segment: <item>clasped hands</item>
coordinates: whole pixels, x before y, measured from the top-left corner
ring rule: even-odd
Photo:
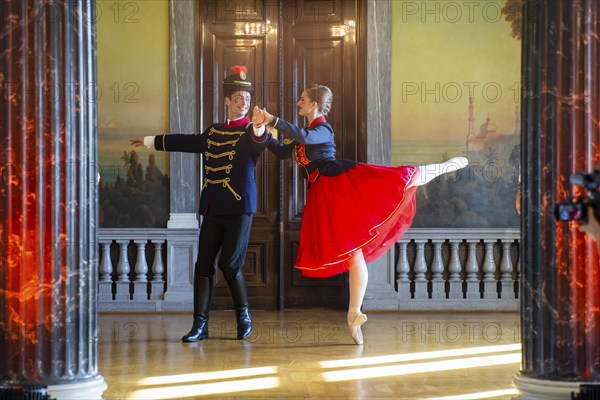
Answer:
[[[273,115],[272,115],[266,111],[266,108],[261,109],[257,106],[255,106],[253,110],[253,114],[252,121],[253,125],[257,128],[261,128],[263,125],[267,125],[268,124],[274,119]]]

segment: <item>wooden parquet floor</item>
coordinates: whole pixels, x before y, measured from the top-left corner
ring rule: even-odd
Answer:
[[[182,343],[179,338],[191,328],[191,314],[168,313],[156,314],[129,314],[101,313],[99,319],[99,371],[109,385],[103,396],[108,399],[399,399],[509,399],[517,393],[511,383],[520,367],[519,313],[425,313],[367,312],[368,321],[363,327],[365,344],[356,346],[349,335],[344,311],[316,309],[312,310],[252,311],[254,332],[247,341],[235,340],[235,322],[233,311],[211,311],[210,340],[194,343]]]

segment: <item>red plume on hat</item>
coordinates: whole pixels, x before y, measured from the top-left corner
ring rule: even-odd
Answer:
[[[234,73],[238,74],[242,73],[247,74],[247,67],[242,65],[237,65],[230,68]]]

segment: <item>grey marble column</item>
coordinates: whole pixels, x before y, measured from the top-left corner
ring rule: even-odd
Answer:
[[[98,371],[97,340],[98,233],[97,228],[97,127],[95,2],[86,0],[59,2],[4,0],[0,8],[0,24],[4,27],[0,39],[0,274],[0,383],[6,391],[48,386],[49,396],[63,399],[98,399],[107,386]]]
[[[198,222],[197,215],[199,195],[200,177],[198,165],[200,161],[198,155],[183,153],[170,153],[170,216],[167,225],[168,232],[167,249],[168,274],[163,310],[192,310],[192,282],[193,270],[198,250]],[[197,2],[189,0],[171,0],[169,4],[170,12],[170,133],[195,134],[201,129],[200,124],[198,99],[200,95],[199,90],[199,64],[198,39],[196,19],[198,14],[196,8]]]
[[[177,134],[196,134],[200,129],[198,96],[199,98],[198,53],[197,48],[196,17],[195,2],[187,0],[171,0],[169,4],[170,10],[170,133]],[[170,217],[167,228],[198,228],[196,214],[198,207],[199,180],[198,155],[183,153],[170,153],[170,160]]]
[[[366,122],[367,142],[366,162],[374,164],[389,165],[391,161],[391,112],[390,107],[391,71],[391,5],[389,0],[369,0],[367,6],[367,55],[367,106],[366,115],[376,115],[378,118],[368,118]],[[398,297],[395,288],[395,271],[393,249],[369,265],[369,281],[364,301],[364,309],[398,309]]]
[[[556,222],[554,216],[554,204],[570,201],[568,197],[587,193],[583,188],[576,189],[568,180],[576,172],[589,172],[598,164],[598,148],[600,144],[600,109],[599,105],[600,69],[598,62],[600,51],[600,5],[597,0],[549,1],[528,1],[524,5],[522,41],[523,45],[522,73],[523,85],[522,116],[522,177],[521,256],[522,282],[521,286],[522,366],[514,381],[522,399],[567,399],[581,391],[581,399],[597,398],[600,391],[600,290],[598,256],[591,241],[586,241],[576,222]],[[591,385],[590,392],[584,393],[583,385]]]

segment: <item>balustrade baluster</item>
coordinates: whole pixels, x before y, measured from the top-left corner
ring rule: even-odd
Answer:
[[[110,248],[112,241],[104,241],[100,243],[102,247],[102,259],[99,267],[100,277],[99,282],[112,282],[112,277],[113,267],[112,262],[110,256]]]
[[[130,240],[118,240],[116,241],[120,247],[120,252],[119,259],[117,267],[118,279],[115,283],[116,291],[115,296],[115,300],[131,300],[130,291],[130,284],[129,280],[130,266],[127,251]]]
[[[147,281],[148,266],[145,253],[145,249],[147,241],[145,240],[134,240],[134,242],[137,246],[137,257],[135,266],[134,270],[136,274],[135,280],[133,284],[133,300],[148,300],[148,279]]]
[[[495,262],[494,255],[494,242],[489,241],[485,243],[485,250],[484,261],[482,269],[483,273],[483,298],[488,299],[498,299],[498,284],[495,276],[497,267]]]
[[[112,301],[112,289],[113,285],[112,278],[113,267],[110,254],[110,248],[113,240],[108,240],[106,241],[101,241],[100,243],[102,247],[101,253],[102,257],[99,268],[99,274],[100,272],[98,295],[99,301]]]
[[[431,298],[436,299],[446,299],[446,294],[445,283],[443,277],[444,267],[442,257],[442,249],[443,241],[433,241],[434,249],[434,254],[432,263],[431,268],[432,275],[431,284]]]
[[[502,248],[503,250],[500,268],[501,274],[501,298],[508,299],[514,299],[515,297],[513,274],[513,267],[511,253],[511,245],[512,241],[502,241]]]
[[[479,270],[479,266],[477,260],[476,252],[478,241],[468,241],[468,254],[466,266],[466,299],[477,299],[481,298],[480,291],[478,275]]]
[[[408,248],[408,242],[402,241],[399,244],[399,257],[398,262],[396,268],[397,274],[398,297],[401,299],[410,299],[412,298],[410,286],[411,283],[409,279],[410,266],[408,260],[407,252]]]
[[[449,273],[448,286],[448,297],[451,299],[462,299],[463,297],[462,281],[460,278],[460,276],[462,269],[459,256],[459,242],[451,241],[450,246],[451,246],[450,259],[448,269]]]
[[[162,243],[166,242],[162,240],[153,240],[155,254],[153,263],[151,269],[152,269],[153,277],[151,283],[151,287],[150,300],[164,300],[164,279],[163,275],[164,271],[164,266],[162,258]]]
[[[426,277],[427,267],[424,254],[425,242],[421,241],[416,241],[417,251],[414,268],[415,275],[414,284],[415,284],[414,297],[416,299],[429,299],[428,288],[428,283]]]

